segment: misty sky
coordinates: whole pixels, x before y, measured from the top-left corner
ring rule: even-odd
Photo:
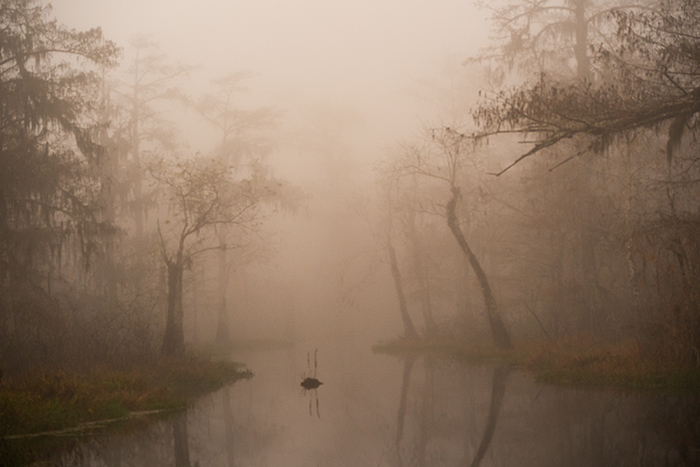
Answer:
[[[439,111],[433,87],[446,68],[477,52],[487,41],[488,12],[474,8],[471,0],[187,0],[54,0],[54,15],[60,22],[72,28],[83,29],[101,26],[106,37],[125,47],[135,34],[149,34],[173,60],[200,66],[200,73],[215,75],[242,70],[254,72],[257,91],[267,95],[273,105],[289,96],[306,101],[320,101],[353,108],[388,140],[414,130]]]

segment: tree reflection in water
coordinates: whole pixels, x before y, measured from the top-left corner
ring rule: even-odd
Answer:
[[[413,365],[415,361],[415,357],[408,357],[404,362],[403,375],[398,409],[396,437],[394,448],[392,452],[394,458],[397,466],[403,466],[400,448],[404,430],[404,422],[406,414],[407,397],[411,373]]]
[[[227,388],[221,392],[224,423],[224,433],[226,457],[226,465],[229,467],[235,467],[235,451],[234,446],[236,445],[235,441],[234,424],[234,414],[231,405],[231,391]]]
[[[384,465],[399,467],[412,466],[476,466],[497,465],[546,466],[632,465],[645,466],[665,465],[682,466],[700,465],[700,398],[690,396],[662,396],[650,394],[623,394],[610,391],[588,390],[534,384],[531,376],[505,367],[469,367],[421,356],[425,364],[418,366],[415,358],[404,359],[401,387],[396,390],[397,410],[395,434]]]
[[[478,467],[487,451],[492,440],[496,427],[496,425],[507,387],[508,378],[510,374],[510,368],[505,366],[499,366],[494,369],[492,380],[491,400],[485,429],[475,457],[471,463],[471,467]]]
[[[187,414],[185,413],[172,418],[172,426],[175,466],[178,467],[191,467],[189,453],[187,425]]]
[[[343,361],[330,351],[328,360],[334,362],[323,374],[336,383],[324,388],[324,419],[305,416],[304,397],[300,406],[299,370],[294,364],[305,349],[287,356],[284,352],[253,355],[256,377],[201,399],[183,415],[150,424],[147,429],[88,441],[55,465],[107,467],[169,465],[195,466],[274,465],[375,465],[379,467],[516,465],[526,467],[579,467],[595,465],[676,466],[700,465],[700,398],[691,396],[647,394],[627,394],[537,384],[529,374],[498,367],[462,365],[456,362],[424,357],[398,359],[388,356],[366,355]]]
[[[308,389],[304,388],[303,391],[307,394],[309,403],[309,415],[314,416],[313,407],[315,407],[315,413],[318,419],[319,417],[320,419],[319,400],[318,395],[317,388]]]
[[[317,357],[318,349],[315,349],[314,355],[313,366],[311,365],[310,352],[307,352],[307,361],[308,371],[301,383],[304,393],[308,394],[309,402],[309,415],[313,417],[312,404],[315,403],[316,415],[320,419],[319,402],[317,389],[324,383],[317,379]]]
[[[455,414],[436,414],[435,359],[425,356],[425,380],[419,392],[420,401],[416,405],[416,420],[417,424],[414,440],[407,440],[408,464],[418,466],[434,465],[439,458],[444,461],[445,454],[436,449],[430,449],[430,444],[439,444],[438,436],[443,436],[451,429],[439,426],[439,422],[449,426],[455,423],[447,418]],[[494,369],[491,381],[491,396],[488,414],[482,436],[476,453],[471,463],[467,460],[460,461],[459,465],[479,466],[490,445],[494,435],[499,415],[507,387],[510,368],[501,366]],[[404,455],[402,451],[402,443],[404,436],[412,369],[415,361],[415,357],[409,357],[404,362],[403,375],[398,407],[396,436],[394,445],[391,451],[392,464],[398,467],[404,467]],[[472,434],[474,430],[466,430],[466,434]],[[467,438],[465,447],[470,443]]]

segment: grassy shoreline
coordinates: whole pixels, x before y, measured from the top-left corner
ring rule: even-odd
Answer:
[[[580,340],[571,340],[553,344],[546,342],[517,342],[514,350],[500,350],[487,343],[472,343],[457,339],[431,339],[397,339],[377,344],[373,348],[374,352],[398,355],[432,355],[472,364],[484,364],[501,363],[532,373],[538,382],[558,385],[630,391],[665,392],[692,394],[700,394],[700,368],[692,366],[658,360],[642,354],[634,341],[625,341],[613,344]]]
[[[0,465],[20,465],[34,461],[44,452],[58,449],[57,446],[68,445],[77,437],[117,426],[121,427],[143,424],[144,420],[184,410],[193,399],[241,379],[251,377],[252,373],[239,364],[193,357],[183,357],[176,359],[160,359],[125,370],[99,367],[83,372],[44,371],[4,380],[0,386]]]

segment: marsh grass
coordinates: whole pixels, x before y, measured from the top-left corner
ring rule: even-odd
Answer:
[[[666,391],[688,393],[697,393],[700,389],[700,369],[660,358],[640,352],[639,347],[634,340],[627,340],[615,343],[594,343],[588,346],[585,341],[574,340],[548,346],[532,346],[518,355],[516,362],[520,367],[533,371],[538,381],[556,384],[648,391]]]
[[[640,351],[640,346],[633,339],[612,343],[581,336],[555,343],[537,341],[517,342],[513,351],[498,350],[486,342],[469,342],[451,338],[401,339],[380,343],[372,347],[375,352],[398,355],[412,355],[427,354],[451,358],[469,364],[479,364],[506,363],[516,368],[531,372],[540,383],[639,391],[661,391],[696,394],[700,392],[700,368],[667,361]]]
[[[222,361],[215,362],[189,357],[178,359],[162,360],[127,370],[116,370],[104,367],[96,368],[84,373],[58,372],[43,372],[36,374],[28,374],[0,386],[0,414],[12,416],[17,422],[16,428],[12,430],[12,424],[4,423],[0,429],[0,434],[31,433],[40,430],[65,428],[76,423],[122,417],[133,411],[166,410],[184,408],[190,398],[215,390],[238,379],[251,377],[251,373],[238,364]]]
[[[86,372],[45,371],[28,373],[5,380],[0,385],[0,465],[21,465],[31,461],[41,454],[75,442],[75,438],[107,429],[118,429],[143,423],[128,416],[132,414],[168,414],[185,408],[191,399],[253,375],[236,363],[223,361],[213,362],[206,359],[187,357],[178,359],[162,360],[125,370],[99,367]]]

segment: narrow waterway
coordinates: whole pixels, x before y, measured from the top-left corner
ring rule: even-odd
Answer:
[[[347,350],[334,341],[320,341],[286,349],[239,353],[232,357],[249,365],[256,376],[201,399],[184,414],[153,424],[143,431],[89,441],[56,463],[60,465],[93,466],[353,466],[517,466],[695,465],[700,459],[700,399],[674,396],[633,395],[539,385],[527,374],[489,366],[469,366],[424,357],[408,360],[372,353],[368,346]],[[316,378],[324,383],[318,389],[306,390],[299,385],[306,376],[314,376],[314,353],[317,348]]]

